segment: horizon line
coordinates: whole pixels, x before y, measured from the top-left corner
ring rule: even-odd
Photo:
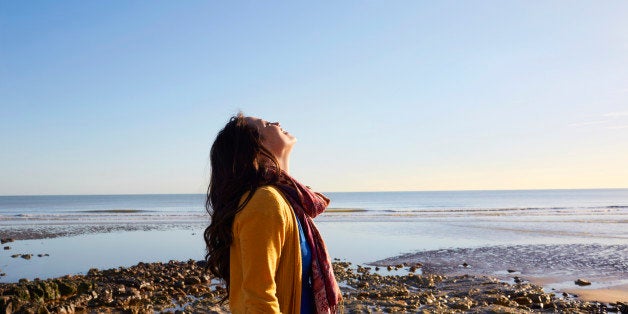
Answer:
[[[602,188],[555,188],[509,189],[465,189],[443,190],[386,190],[378,191],[374,190],[370,191],[324,191],[320,193],[400,193],[423,192],[480,192],[503,191],[557,191],[580,190],[628,190],[628,187],[604,187]],[[138,196],[142,195],[146,196],[151,195],[205,195],[205,193],[121,193],[115,193],[111,194],[17,194],[7,195],[1,194],[0,197],[11,197],[34,196],[134,196],[132,195]]]

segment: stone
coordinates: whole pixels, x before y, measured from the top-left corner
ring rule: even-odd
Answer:
[[[531,305],[533,303],[531,299],[528,297],[518,297],[513,300],[520,305],[527,306]]]
[[[74,295],[78,290],[75,284],[71,282],[67,281],[58,281],[57,285],[61,296],[66,297]]]
[[[591,282],[587,280],[583,279],[580,279],[580,278],[575,281],[576,286],[577,285],[582,286],[586,286],[591,285]]]
[[[507,270],[508,273],[512,273],[516,272],[516,270],[510,269]]]
[[[542,293],[538,293],[534,294],[530,294],[528,297],[535,303],[546,304],[550,302],[551,302],[551,298],[549,295]]]
[[[32,254],[22,254],[20,257],[27,260],[30,260],[32,256]]]
[[[201,283],[202,282],[200,278],[195,276],[191,277],[189,277],[185,278],[184,283],[187,285],[196,285]]]
[[[0,296],[0,312],[7,313],[13,313],[13,306],[15,299],[11,296]]]
[[[45,301],[50,301],[54,300],[59,299],[60,295],[59,291],[58,286],[55,282],[45,281],[39,281],[37,283],[39,287],[43,292],[43,297]]]
[[[87,281],[81,281],[78,285],[77,289],[77,293],[85,293],[91,290],[92,290],[92,283]]]
[[[0,238],[0,243],[3,244],[11,242],[14,242],[14,239],[12,238],[2,238],[1,240]]]
[[[469,310],[473,305],[473,302],[466,298],[462,298],[464,299],[455,299],[448,303],[448,306],[453,309],[462,310],[467,311],[465,310]]]
[[[4,246],[3,249],[5,250],[9,250],[12,248],[9,246]]]

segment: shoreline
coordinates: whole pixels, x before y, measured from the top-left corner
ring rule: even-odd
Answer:
[[[564,292],[570,297],[576,296],[583,301],[600,301],[608,304],[617,301],[628,303],[628,281],[622,259],[615,261],[620,264],[601,263],[594,253],[610,248],[621,253],[628,250],[628,246],[574,245],[557,246],[545,245],[526,246],[520,245],[505,247],[501,246],[473,248],[448,249],[404,254],[365,264],[372,266],[389,266],[422,264],[416,274],[431,276],[475,276],[492,278],[508,284],[527,283],[543,287],[545,292],[560,295]],[[53,239],[63,237],[92,234],[103,234],[122,231],[144,231],[177,229],[192,230],[198,226],[191,224],[162,223],[144,224],[131,223],[123,224],[100,223],[96,224],[14,226],[0,226],[0,233],[5,240],[9,234],[15,240]],[[535,264],[537,259],[552,264],[552,268],[565,266],[569,256],[578,256],[577,263],[593,268],[598,272],[605,271],[609,278],[584,277],[592,282],[593,286],[583,288],[573,285],[577,276],[573,272],[556,276],[548,273],[547,269]],[[380,275],[407,276],[410,272],[400,267],[401,271],[379,272]],[[494,256],[511,256],[516,259],[499,260]],[[613,268],[619,268],[619,272],[612,273]],[[546,255],[538,255],[552,252],[551,258]],[[586,275],[586,270],[580,269],[582,275]],[[33,257],[39,252],[31,252]],[[22,262],[20,258],[16,258],[16,262]],[[520,256],[529,256],[528,260]],[[0,269],[0,277],[4,271]],[[609,282],[615,284],[599,284]],[[464,268],[461,264],[468,264]]]
[[[204,261],[188,260],[138,264],[130,267],[120,267],[103,270],[91,269],[84,275],[70,275],[44,280],[21,280],[17,283],[0,284],[0,311],[7,312],[26,311],[60,313],[95,313],[129,311],[135,313],[171,313],[177,311],[215,313],[228,313],[228,304],[218,304],[225,290],[221,282],[211,277],[204,269]],[[466,275],[448,276],[429,274],[416,274],[416,265],[403,265],[391,266],[391,270],[406,271],[405,275],[383,275],[372,267],[357,265],[342,261],[334,261],[333,267],[344,298],[341,309],[349,313],[366,311],[387,312],[415,312],[419,311],[456,313],[471,312],[490,312],[519,313],[532,311],[611,312],[628,312],[628,304],[620,303],[605,304],[583,301],[573,297],[544,292],[541,287],[528,283],[508,284],[494,277]]]

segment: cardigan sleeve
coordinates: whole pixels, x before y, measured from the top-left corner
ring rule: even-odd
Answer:
[[[277,287],[275,280],[275,275],[277,270],[282,249],[285,242],[287,218],[282,210],[282,200],[278,199],[278,195],[272,192],[269,187],[262,187],[257,190],[247,204],[237,216],[234,234],[240,242],[240,249],[243,280],[243,299],[246,313],[280,313],[280,308],[276,293]]]

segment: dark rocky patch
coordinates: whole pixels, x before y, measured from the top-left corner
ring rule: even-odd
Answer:
[[[205,262],[191,260],[186,262],[172,261],[165,263],[140,263],[132,267],[103,270],[91,269],[84,275],[72,275],[46,280],[34,280],[22,279],[18,283],[0,284],[0,313],[225,313],[229,311],[228,302],[219,303],[225,292],[223,284],[209,276],[204,267]],[[419,275],[409,272],[405,275],[383,275],[366,266],[353,267],[351,263],[338,261],[333,264],[337,279],[340,284],[344,299],[341,309],[344,313],[386,312],[391,313],[515,313],[538,312],[565,312],[576,313],[628,311],[628,305],[621,303],[606,305],[545,293],[542,288],[527,283],[511,285],[491,277],[466,275],[459,276]],[[418,266],[414,264],[396,264],[405,270]]]

